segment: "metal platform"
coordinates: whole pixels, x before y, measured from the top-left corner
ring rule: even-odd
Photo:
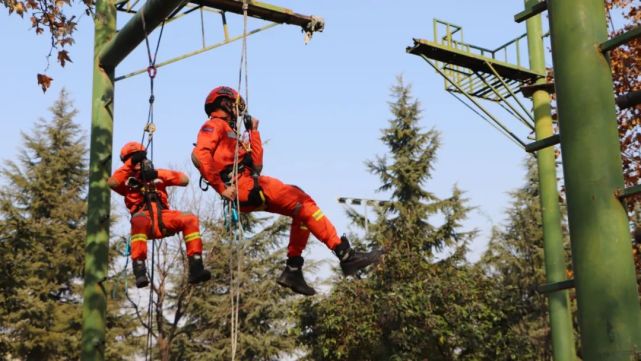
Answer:
[[[534,72],[529,69],[491,58],[475,54],[470,51],[463,50],[455,47],[459,42],[452,42],[453,46],[444,45],[422,39],[414,39],[414,46],[407,48],[407,52],[417,55],[423,55],[434,60],[479,72],[486,73],[493,76],[492,66],[500,76],[507,80],[529,82],[545,75]]]

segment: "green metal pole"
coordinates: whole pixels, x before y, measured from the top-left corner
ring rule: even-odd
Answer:
[[[561,214],[558,199],[557,176],[554,151],[554,147],[547,147],[536,152],[538,168],[540,197],[544,238],[544,251],[546,275],[548,284],[566,281],[566,264],[561,225]],[[549,293],[548,297],[553,357],[554,361],[570,361],[576,359],[571,311],[568,292],[564,290]],[[530,67],[534,72],[545,73],[545,58],[541,16],[537,15],[527,20],[528,51]],[[536,90],[532,97],[534,110],[536,139],[541,140],[554,135],[551,113],[551,98],[549,93],[544,90]],[[538,0],[525,0],[525,7],[530,8],[538,3]],[[541,78],[536,83],[546,83],[545,79]]]
[[[632,360],[641,345],[641,317],[627,215],[622,203],[615,197],[615,191],[624,186],[618,136],[612,78],[607,60],[598,47],[608,38],[603,0],[548,0],[549,16],[561,137],[564,176],[567,193],[568,210],[583,359],[589,361]]]
[[[113,0],[97,0],[95,8],[95,27],[92,116],[90,148],[90,165],[88,203],[87,236],[85,246],[85,277],[84,281],[82,341],[81,360],[86,361],[104,361],[106,325],[106,309],[107,303],[106,292],[101,282],[106,278],[108,269],[108,250],[110,211],[110,190],[106,182],[111,172],[112,137],[113,123],[114,69],[101,67],[98,56],[104,46],[116,33],[116,9]]]

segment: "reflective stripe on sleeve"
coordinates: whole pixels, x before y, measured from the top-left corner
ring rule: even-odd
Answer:
[[[319,209],[317,211],[312,214],[312,216],[316,221],[320,220],[324,216],[323,212]]]
[[[193,240],[198,239],[201,237],[199,232],[195,232],[184,236],[184,240],[185,242],[189,242]]]

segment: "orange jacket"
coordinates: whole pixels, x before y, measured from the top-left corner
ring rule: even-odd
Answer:
[[[144,197],[139,188],[135,188],[125,185],[129,177],[140,178],[140,170],[135,167],[130,160],[127,160],[124,165],[115,171],[108,181],[108,185],[117,193],[125,197],[125,204],[131,213],[136,212],[144,208]],[[158,177],[155,182],[160,201],[164,209],[169,209],[166,187],[171,186],[184,186],[188,184],[189,180],[187,176],[181,172],[163,169],[157,169]]]
[[[230,126],[225,112],[216,110],[200,129],[195,147],[192,153],[192,159],[202,175],[207,181],[218,193],[222,193],[226,187],[221,176],[221,172],[234,164],[234,160],[236,147],[236,142],[238,135]],[[259,130],[251,130],[249,133],[249,141],[244,141],[239,147],[239,163],[250,152],[255,171],[261,172],[263,163],[263,150]],[[241,174],[250,174],[251,170],[246,168]],[[250,147],[250,151],[245,148]]]

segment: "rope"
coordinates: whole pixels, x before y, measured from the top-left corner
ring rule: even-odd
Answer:
[[[151,148],[151,159],[153,162],[153,135],[156,130],[156,127],[154,123],[154,104],[155,100],[154,89],[154,80],[157,74],[156,61],[163,33],[164,32],[165,20],[162,21],[160,32],[153,55],[152,54],[150,43],[148,38],[145,18],[144,13],[144,6],[140,11],[143,31],[145,35],[145,42],[149,64],[147,70],[150,81],[150,85],[149,108],[147,121],[145,125],[141,139],[141,144],[145,145],[145,135],[149,136],[145,148]]]
[[[244,242],[244,230],[237,213],[240,209],[240,204],[238,188],[236,188],[236,199],[233,201],[228,201],[230,232],[234,224],[236,227],[236,231],[232,233],[233,244],[237,247],[231,247],[229,269],[230,273],[231,319],[230,335],[231,343],[231,360],[235,361],[238,350],[238,338],[240,331],[239,313],[240,305],[240,297],[242,277],[242,266]],[[245,107],[244,111],[246,111],[249,103],[248,80],[247,42],[248,6],[247,0],[243,0],[243,38],[240,62],[238,84],[238,92],[239,96],[236,100],[236,140],[234,160],[232,175],[232,181],[236,182],[238,176],[240,145],[241,141],[240,130],[243,124],[243,117],[240,111],[240,96],[242,88],[243,72],[244,70],[245,89]],[[234,248],[236,248],[236,255],[234,255]],[[236,262],[236,267],[234,267],[234,258]],[[235,182],[231,185],[237,187]],[[234,276],[234,269],[235,268],[236,274]]]
[[[150,90],[148,115],[141,139],[141,143],[149,155],[149,159],[153,162],[154,147],[153,146],[153,136],[156,130],[154,119],[154,104],[155,100],[154,89],[154,81],[157,74],[156,61],[162,37],[166,19],[162,22],[159,36],[153,54],[150,45],[143,8],[140,9],[142,25],[149,64],[147,70],[150,81]],[[153,332],[154,287],[155,265],[155,260],[156,238],[152,238],[150,280],[147,315],[147,320],[148,330],[146,340],[145,361],[152,360]],[[160,227],[162,224],[162,211],[160,205],[156,201],[156,216],[154,214],[154,208],[150,199],[146,199],[147,206],[148,210],[151,214],[151,230],[155,235],[156,219],[157,216]],[[147,143],[145,146],[145,138],[147,135]],[[158,240],[162,242],[162,238]]]

